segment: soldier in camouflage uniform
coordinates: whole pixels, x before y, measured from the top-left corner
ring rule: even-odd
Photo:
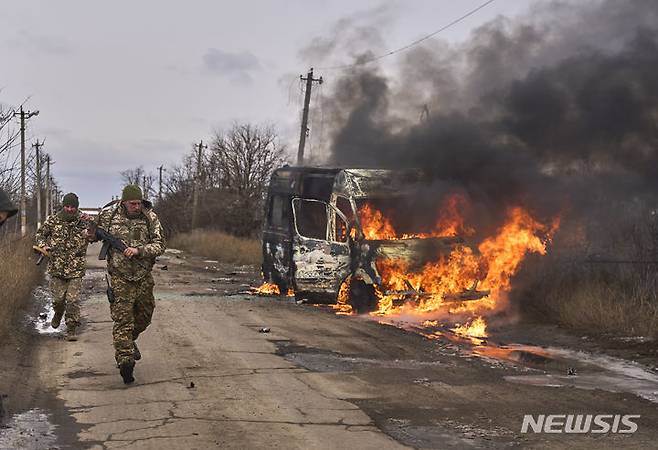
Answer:
[[[87,235],[88,217],[80,213],[78,209],[79,204],[78,197],[73,193],[69,193],[64,196],[62,204],[62,210],[48,217],[36,234],[36,245],[47,251],[50,255],[48,270],[50,277],[49,286],[53,299],[54,316],[51,323],[52,328],[58,328],[64,312],[67,329],[65,336],[67,340],[72,341],[77,340],[77,329],[80,323],[80,311],[79,300],[82,278],[85,274],[86,254],[88,243]]]
[[[12,203],[7,194],[0,188],[0,228],[8,218],[16,214],[18,211]]]
[[[98,226],[124,242],[128,248],[122,253],[112,247],[108,254],[108,270],[111,280],[111,286],[114,293],[114,301],[110,304],[111,316],[114,322],[113,329],[113,339],[115,350],[115,358],[124,382],[128,384],[134,382],[133,371],[136,361],[142,357],[134,341],[149,326],[155,306],[153,293],[154,283],[151,272],[155,262],[155,258],[164,252],[165,246],[162,228],[159,220],[148,201],[143,199],[142,192],[138,186],[128,185],[123,189],[121,201],[103,210],[98,219]]]

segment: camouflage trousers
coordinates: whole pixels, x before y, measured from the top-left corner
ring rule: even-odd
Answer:
[[[110,306],[111,315],[113,322],[113,340],[115,351],[115,357],[117,364],[134,361],[133,355],[134,351],[134,342],[140,334],[150,325],[155,305],[153,293],[154,281],[150,272],[142,280],[130,281],[115,275],[110,276],[115,299]]]
[[[79,300],[82,282],[81,277],[67,279],[53,276],[51,276],[49,284],[50,291],[53,298],[53,308],[56,315],[65,315],[65,321],[68,328],[76,328],[80,323],[80,309]]]

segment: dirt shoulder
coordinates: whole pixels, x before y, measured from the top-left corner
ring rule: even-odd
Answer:
[[[532,328],[498,335],[500,343],[486,346],[500,352],[497,356],[448,337],[429,339],[416,332],[382,324],[372,318],[337,316],[328,308],[296,303],[287,297],[255,297],[244,292],[259,279],[256,268],[223,266],[208,260],[169,252],[155,268],[157,305],[153,324],[139,341],[143,357],[135,369],[136,384],[125,387],[114,364],[109,309],[103,294],[103,271],[98,265],[91,267],[85,280],[85,327],[78,342],[64,342],[52,334],[38,337],[26,372],[15,366],[14,380],[33,378],[32,389],[47,393],[52,400],[38,405],[52,424],[58,424],[54,446],[77,448],[404,448],[650,448],[658,437],[658,411],[655,404],[630,391],[596,383],[611,376],[599,366],[595,349],[572,348],[574,354],[559,354],[559,349],[578,343],[578,337],[551,338],[548,328],[538,333],[551,345],[543,356],[533,348]],[[638,432],[572,435],[520,433],[524,414],[637,414]],[[566,375],[574,367],[577,375]],[[653,380],[645,380],[650,391]]]

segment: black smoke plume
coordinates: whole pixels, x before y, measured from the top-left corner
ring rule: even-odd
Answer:
[[[615,205],[654,207],[658,191],[658,2],[648,0],[585,2],[547,2],[537,4],[526,16],[513,20],[500,17],[476,29],[466,43],[452,46],[438,41],[415,47],[397,58],[393,69],[372,64],[359,65],[333,76],[333,91],[323,99],[324,117],[330,120],[331,143],[326,160],[328,165],[385,168],[419,167],[431,171],[443,188],[447,182],[466,192],[491,217],[501,217],[506,206],[523,205],[543,219],[560,214],[606,221]],[[306,48],[304,54],[313,55],[313,48]],[[332,72],[322,75],[331,80]]]

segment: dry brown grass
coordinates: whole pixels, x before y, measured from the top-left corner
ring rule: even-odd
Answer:
[[[541,281],[533,286],[533,313],[543,320],[549,320],[580,331],[628,335],[629,336],[658,336],[658,279],[655,266],[604,267],[598,266],[589,267],[583,263],[550,268],[543,275]]]
[[[16,241],[0,241],[0,337],[12,326],[15,315],[27,299],[41,276],[41,269],[35,265],[35,258],[31,251],[32,239],[27,238]]]
[[[658,336],[658,217],[635,203],[629,202],[614,207],[604,204],[597,210],[588,211],[588,217],[564,222],[546,256],[535,258],[518,280],[525,288],[518,291],[518,303],[525,312],[544,322],[555,322],[580,332],[635,336]],[[611,217],[610,210],[616,211]]]
[[[196,230],[191,232],[176,235],[169,241],[168,246],[181,249],[197,255],[213,259],[223,263],[227,263],[243,265],[260,265],[262,257],[261,244],[259,240],[253,239],[239,238],[217,230]]]

